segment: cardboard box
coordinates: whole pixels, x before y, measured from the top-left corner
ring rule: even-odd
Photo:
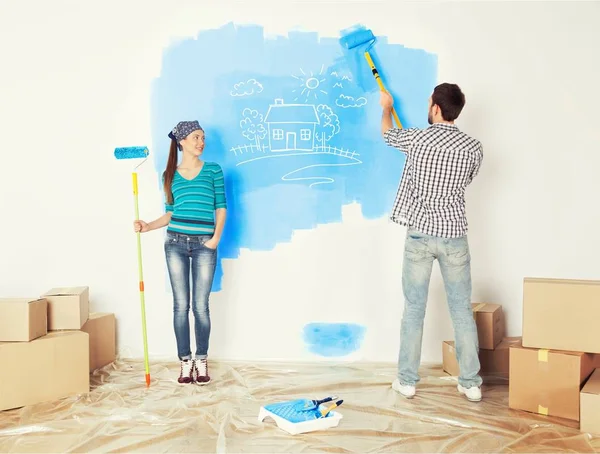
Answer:
[[[114,314],[108,313],[91,313],[88,320],[81,329],[83,331],[89,334],[89,349],[90,353],[89,357],[90,373],[115,361],[116,357],[116,326]]]
[[[7,298],[2,298],[0,301],[0,342],[11,342],[20,341],[27,342],[47,334],[47,299]]]
[[[39,403],[53,401],[73,395],[89,392],[89,334],[79,331],[65,331],[63,332],[53,332],[30,342],[20,342],[0,343],[0,410],[6,410]]]
[[[53,288],[41,296],[48,300],[48,330],[79,330],[89,318],[89,287],[75,287]]]
[[[479,373],[483,376],[492,376],[496,377],[509,378],[509,350],[511,345],[518,345],[521,341],[521,337],[505,337],[495,350],[484,350],[480,349],[479,354],[481,368]],[[460,370],[456,356],[455,344],[454,341],[443,341],[443,370],[453,376],[459,376]]]
[[[523,345],[532,348],[543,348],[594,353],[600,353],[600,329],[598,329],[598,320],[600,320],[600,281],[525,278],[524,282],[523,295]]]
[[[479,349],[493,350],[501,342],[505,335],[505,321],[502,306],[497,304],[483,303],[472,303],[473,312],[477,327],[479,339]]]
[[[580,396],[580,431],[600,436],[600,368],[597,368],[593,373],[582,389]]]
[[[456,377],[460,375],[460,369],[456,355],[455,345],[454,341],[443,341],[442,346],[442,360],[443,370],[447,373],[451,375]]]
[[[581,385],[590,375],[594,369],[594,355],[588,353],[527,348],[517,344],[510,347],[509,408],[579,421],[580,415],[580,395]]]

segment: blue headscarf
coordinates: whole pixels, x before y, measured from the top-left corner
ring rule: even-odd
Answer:
[[[172,130],[169,134],[169,138],[173,139],[179,142],[184,139],[192,132],[196,130],[203,130],[200,125],[199,122],[194,120],[195,121],[183,121],[178,123]]]

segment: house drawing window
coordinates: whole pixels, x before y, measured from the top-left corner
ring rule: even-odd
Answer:
[[[267,125],[269,130],[269,145],[271,152],[294,151],[313,151],[316,126],[320,122],[314,105],[306,104],[284,104],[283,99],[275,99],[275,104],[270,105],[264,121]]]
[[[302,141],[306,141],[311,140],[311,130],[309,129],[301,129],[301,139]]]

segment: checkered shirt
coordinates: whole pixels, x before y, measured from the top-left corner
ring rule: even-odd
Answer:
[[[383,135],[387,144],[399,149],[406,154],[406,162],[390,219],[398,224],[412,228],[428,235],[445,238],[455,238],[465,236],[468,230],[465,201],[465,190],[478,173],[483,159],[482,146],[479,141],[462,132],[454,124],[436,123],[425,129],[414,128],[404,129],[391,128]]]

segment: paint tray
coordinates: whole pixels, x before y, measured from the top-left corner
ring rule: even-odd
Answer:
[[[343,416],[339,412],[331,411],[326,417],[316,418],[316,411],[311,411],[303,410],[305,400],[295,400],[266,405],[260,408],[258,419],[261,423],[268,417],[272,418],[279,428],[293,435],[303,433],[324,430],[338,425]]]

